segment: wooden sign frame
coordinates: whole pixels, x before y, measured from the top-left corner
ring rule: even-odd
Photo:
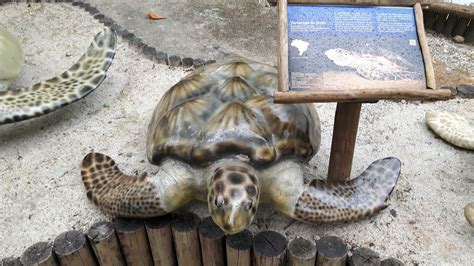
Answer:
[[[279,103],[332,102],[372,102],[380,100],[439,100],[448,99],[452,97],[451,91],[447,89],[436,89],[436,84],[434,70],[429,49],[427,43],[423,20],[423,12],[420,3],[415,3],[413,6],[413,1],[401,1],[381,0],[377,1],[363,0],[355,0],[355,2],[344,1],[318,0],[278,0],[278,29],[279,33],[278,70],[278,80],[279,82],[278,91],[274,93],[274,102]],[[379,6],[412,6],[414,9],[418,40],[422,53],[425,70],[427,90],[415,89],[385,88],[383,89],[344,89],[329,91],[290,91],[289,84],[288,41],[288,3],[293,4],[334,5],[356,5]]]

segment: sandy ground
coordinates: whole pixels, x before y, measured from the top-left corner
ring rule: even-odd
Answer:
[[[120,40],[116,57],[102,86],[86,98],[65,108],[40,118],[0,127],[0,258],[20,254],[30,245],[39,241],[50,241],[61,232],[72,229],[84,230],[98,220],[106,218],[97,208],[87,201],[79,173],[79,164],[86,153],[93,149],[111,155],[126,172],[155,172],[157,168],[147,162],[144,152],[146,126],[154,107],[166,89],[176,82],[185,74],[185,70],[155,64],[139,55]],[[394,256],[407,263],[474,265],[474,231],[465,221],[462,211],[466,202],[474,200],[474,152],[453,147],[435,136],[424,124],[424,113],[429,110],[448,110],[458,112],[474,121],[474,103],[465,99],[455,99],[450,101],[431,103],[382,102],[363,105],[352,176],[359,174],[374,160],[388,156],[396,156],[402,160],[402,174],[386,210],[371,218],[346,224],[314,225],[295,222],[277,213],[270,207],[262,206],[251,229],[255,232],[268,228],[282,232],[292,238],[299,236],[316,239],[324,235],[336,235],[347,241],[351,247],[365,246],[379,252],[383,258]],[[72,65],[86,48],[93,36],[103,27],[88,15],[66,4],[44,5],[37,4],[29,8],[9,4],[0,9],[0,24],[19,36],[23,43],[27,61],[17,86],[26,85],[57,74]],[[320,152],[312,160],[308,169],[314,176],[325,177],[327,172],[335,104],[316,104],[322,120],[322,143]],[[204,216],[208,214],[204,204],[192,204],[189,208]]]

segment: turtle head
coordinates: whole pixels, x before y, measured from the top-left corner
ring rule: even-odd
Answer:
[[[257,210],[260,192],[259,181],[255,169],[243,162],[236,161],[234,162],[227,162],[216,167],[212,173],[210,179],[209,184],[208,201],[209,211],[215,223],[227,234],[232,234],[237,233],[247,228],[251,223],[255,215]]]

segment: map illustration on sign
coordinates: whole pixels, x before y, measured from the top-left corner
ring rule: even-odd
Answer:
[[[288,45],[290,90],[297,91],[318,90],[376,89],[391,88],[418,89],[426,89],[425,72],[422,54],[418,41],[413,8],[397,7],[327,6],[288,5]]]

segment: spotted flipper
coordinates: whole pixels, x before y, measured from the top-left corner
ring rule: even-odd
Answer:
[[[167,213],[163,205],[160,196],[164,192],[144,174],[137,176],[130,176],[122,173],[111,158],[105,155],[98,153],[89,153],[83,160],[81,167],[81,174],[84,185],[87,191],[87,197],[106,212],[116,216],[129,217],[149,217],[163,215]]]
[[[368,216],[386,207],[385,201],[392,191],[400,174],[401,164],[399,160],[395,158],[385,158],[374,162],[359,176],[347,182],[342,182],[334,184],[329,184],[321,180],[313,180],[299,198],[295,206],[293,217],[299,220],[318,223],[330,222],[347,221]]]
[[[425,118],[428,125],[435,133],[445,140],[454,145],[463,148],[467,149],[474,150],[474,123],[470,123],[467,119],[462,116],[455,113],[449,112],[436,112],[432,111],[426,113]]]
[[[116,38],[116,33],[106,27],[103,32],[97,34],[85,54],[80,58],[78,62],[69,69],[58,76],[22,89],[16,90],[0,91],[0,125],[10,123],[16,122],[43,115],[56,110],[80,99],[87,95],[100,85],[106,76],[106,72],[110,65],[115,54]]]

